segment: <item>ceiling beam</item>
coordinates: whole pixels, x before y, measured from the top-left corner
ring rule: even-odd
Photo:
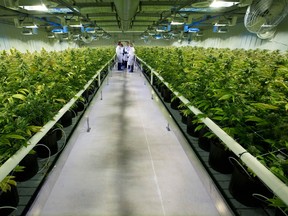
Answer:
[[[73,14],[83,18],[85,21],[90,21],[88,17],[82,14],[78,11],[75,9],[74,10],[75,5],[70,5],[72,4],[68,3],[64,0],[53,0],[56,2],[62,5],[63,5],[68,8],[73,12]]]

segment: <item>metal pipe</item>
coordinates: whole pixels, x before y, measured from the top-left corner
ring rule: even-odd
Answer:
[[[206,126],[210,128],[217,137],[221,139],[226,146],[246,164],[261,180],[265,185],[271,189],[273,193],[277,196],[288,206],[288,186],[277,177],[266,167],[261,163],[252,155],[231,137],[216,124],[210,119],[206,117],[201,119]],[[148,67],[154,75],[158,77],[186,106],[196,115],[203,113],[198,109],[190,104],[191,104],[189,100],[182,96],[179,92],[173,91],[160,75],[148,65],[141,58],[137,57],[140,61]]]

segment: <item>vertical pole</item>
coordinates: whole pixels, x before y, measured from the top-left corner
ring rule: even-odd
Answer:
[[[90,117],[86,116],[87,124],[87,132],[90,132],[91,128],[90,129],[89,118]]]
[[[99,72],[98,75],[98,86],[101,86],[101,72]]]
[[[167,131],[171,131],[170,130],[169,122],[167,122],[167,126],[166,127]]]
[[[151,70],[151,87],[153,84],[153,70]]]
[[[107,66],[108,68],[108,75],[111,71],[110,64],[109,62]]]

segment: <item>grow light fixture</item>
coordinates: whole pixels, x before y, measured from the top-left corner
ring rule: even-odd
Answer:
[[[213,32],[218,33],[227,33],[228,31],[229,30],[225,27],[219,26],[214,26],[213,28]]]
[[[82,26],[82,24],[80,23],[77,24],[77,23],[73,24],[69,24],[69,27],[76,28],[81,28]]]
[[[201,30],[198,28],[189,27],[188,25],[185,25],[184,28],[184,32],[195,33],[199,32]]]
[[[34,22],[33,18],[27,17],[23,20],[20,20],[17,18],[14,19],[15,26],[18,28],[38,28],[38,27]]]
[[[64,40],[68,40],[69,38],[69,34],[68,33],[64,33],[62,36],[63,41]]]
[[[173,25],[183,25],[185,23],[185,19],[183,17],[179,16],[178,16],[175,14],[172,18],[172,20],[170,24]]]
[[[237,23],[237,16],[232,16],[234,17],[227,18],[224,20],[219,20],[214,23],[214,26],[220,26],[218,27],[225,26],[235,26]]]
[[[33,5],[29,6],[31,5],[23,6],[18,6],[21,8],[25,10],[32,11],[40,11],[44,12],[48,11],[48,8],[43,4],[39,5]]]
[[[171,21],[171,25],[183,25],[184,24],[184,20],[182,19],[176,18],[175,20],[175,18]]]
[[[157,26],[156,31],[157,32],[167,32],[171,30],[171,29],[170,25],[166,26],[164,25],[159,25],[161,26]]]
[[[85,32],[92,34],[94,34],[96,32],[95,28],[90,27],[86,27],[88,28],[85,28]]]
[[[222,22],[217,22],[213,25],[216,26],[228,26],[228,23],[222,23],[224,22],[220,23]]]
[[[213,0],[213,1],[210,5],[210,7],[217,8],[229,7],[239,4],[239,0],[238,2],[236,1],[229,1],[217,0]]]
[[[53,13],[53,14],[58,13],[65,14],[74,12],[70,9],[68,8],[48,8],[48,13]]]
[[[37,28],[23,28],[21,34],[24,35],[34,35],[38,33],[38,32]]]
[[[64,33],[63,29],[59,28],[55,28],[57,29],[53,29],[51,32],[55,34],[63,34]]]
[[[24,35],[33,35],[32,29],[27,28],[23,28],[21,34]]]
[[[153,37],[153,38],[159,40],[157,39],[162,39],[163,38],[161,34],[155,34]]]
[[[83,25],[83,21],[78,17],[77,17],[73,19],[67,19],[65,20],[68,26],[74,28],[79,28],[83,27],[85,23]]]
[[[48,33],[47,36],[49,39],[55,38],[55,35],[52,33]]]

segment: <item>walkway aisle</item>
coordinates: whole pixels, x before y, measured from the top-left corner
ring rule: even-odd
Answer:
[[[79,124],[61,156],[30,210],[28,215],[86,216],[186,216],[215,216],[220,215],[217,210],[178,140],[175,135],[173,125],[170,131],[166,130],[167,120],[156,99],[151,100],[151,91],[145,83],[144,78],[137,71],[133,73],[114,71],[108,78],[109,82],[105,83],[102,90],[102,100],[99,94],[94,98],[86,114],[90,121],[91,131],[87,132],[86,118],[82,119]]]

